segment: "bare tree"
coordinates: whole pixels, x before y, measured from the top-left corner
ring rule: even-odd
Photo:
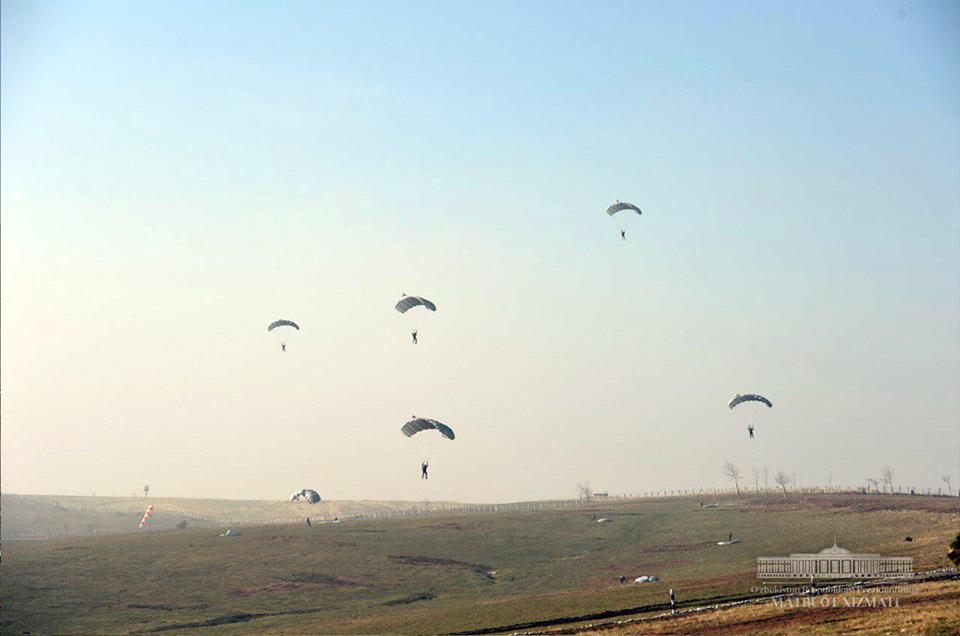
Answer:
[[[577,484],[577,488],[580,500],[581,499],[589,501],[593,497],[593,492],[589,482],[582,482]]]
[[[740,496],[739,481],[742,475],[740,468],[731,462],[728,461],[723,464],[722,469],[724,475],[735,482],[736,491],[738,496]]]
[[[941,478],[946,485],[948,489],[948,495],[953,496],[952,490],[951,477],[949,474],[944,474]]]
[[[760,493],[760,477],[761,475],[759,467],[753,466],[751,471],[756,493]]]
[[[786,487],[790,482],[790,476],[786,472],[782,470],[778,470],[774,477],[775,483],[781,487],[784,497],[788,496],[787,495]]]
[[[765,492],[769,489],[769,470],[765,465],[762,470],[762,475],[764,487]]]
[[[893,494],[893,489],[892,485],[893,483],[893,473],[892,469],[888,464],[881,469],[881,480],[884,486],[884,491]]]

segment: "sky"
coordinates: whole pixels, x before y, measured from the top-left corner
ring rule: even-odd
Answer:
[[[953,2],[225,2],[3,2],[0,44],[0,369],[0,480],[4,492],[130,495],[149,483],[154,496],[274,499],[308,486],[329,499],[502,501],[575,496],[578,481],[612,493],[724,486],[723,462],[740,465],[749,483],[752,466],[795,473],[800,485],[862,485],[888,464],[901,487],[938,488],[945,473],[960,484],[960,4]],[[447,422],[458,435],[430,451],[430,480],[419,480],[420,454],[398,429],[414,414]],[[744,415],[725,406],[734,393],[762,392],[775,406],[752,413],[757,439],[747,440]],[[413,322],[392,308],[403,292],[432,298],[440,309]],[[285,354],[264,327],[280,317],[302,326]],[[638,204],[644,215],[611,219],[603,211],[618,198]]]

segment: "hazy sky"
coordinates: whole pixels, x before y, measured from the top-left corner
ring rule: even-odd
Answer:
[[[943,472],[960,481],[960,8],[956,2],[283,2],[36,2],[2,1],[2,488],[9,493],[130,494],[149,482],[155,495],[275,499],[307,486],[330,498],[501,500],[572,496],[581,479],[614,493],[721,485],[724,460],[796,472],[802,483],[860,484],[889,463],[899,484],[936,488]],[[444,420],[459,434],[433,457],[429,482],[418,479],[419,456],[398,429],[413,414]],[[420,322],[420,345],[410,345],[407,321],[391,307],[403,292],[430,297],[440,309]],[[725,403],[737,392],[763,392],[776,406],[758,415],[755,441]],[[644,216],[628,219],[628,241],[603,210],[618,197],[643,206]],[[297,320],[303,329],[284,355],[264,327],[278,317]]]

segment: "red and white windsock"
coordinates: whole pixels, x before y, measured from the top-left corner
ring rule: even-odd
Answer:
[[[149,505],[146,510],[139,524],[138,529],[143,527],[149,520],[154,510],[154,505]]]

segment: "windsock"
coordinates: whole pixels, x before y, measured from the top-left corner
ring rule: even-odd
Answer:
[[[154,510],[154,505],[149,505],[146,510],[139,524],[138,528],[142,528],[149,520]]]

